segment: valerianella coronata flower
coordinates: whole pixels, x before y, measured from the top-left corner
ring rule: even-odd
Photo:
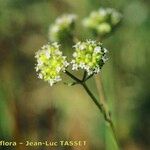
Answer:
[[[88,75],[95,74],[100,72],[100,70],[104,64],[107,59],[106,56],[107,51],[106,48],[103,48],[102,44],[99,42],[94,41],[90,40],[85,41],[87,42],[79,42],[75,45],[73,47],[75,48],[75,52],[73,54],[73,60],[71,61],[72,65],[72,70],[75,70],[82,69],[87,71]]]
[[[51,86],[55,83],[62,80],[60,74],[61,72],[65,72],[66,68],[68,65],[68,63],[66,59],[66,56],[63,56],[61,51],[59,49],[60,44],[59,46],[55,41],[55,43],[44,45],[40,50],[36,52],[35,57],[37,59],[36,70],[38,73],[38,77],[43,80],[48,82]]]
[[[95,33],[101,36],[104,36],[112,31],[114,28],[115,27],[120,23],[122,16],[121,14],[114,9],[110,8],[101,8],[97,11],[95,11],[91,12],[90,16],[84,19],[83,21],[83,25],[88,28],[92,30]]]
[[[72,36],[74,29],[75,23],[77,16],[73,14],[65,14],[60,17],[55,20],[54,24],[51,25],[49,29],[49,37],[50,41],[61,41],[66,38],[70,38]]]

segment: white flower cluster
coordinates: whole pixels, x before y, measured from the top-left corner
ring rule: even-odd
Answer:
[[[112,8],[101,8],[97,11],[95,11],[91,12],[90,16],[84,19],[83,21],[83,25],[88,28],[95,32],[96,33],[103,36],[111,32],[117,24],[121,21],[122,15],[114,9]]]
[[[66,56],[63,56],[61,51],[59,49],[60,44],[59,46],[55,41],[55,43],[44,45],[40,50],[36,52],[35,57],[37,59],[37,63],[35,68],[38,73],[38,77],[41,79],[45,79],[43,80],[46,81],[52,86],[55,83],[62,80],[61,79],[60,73],[62,72],[65,72],[66,68],[69,64],[66,59]]]
[[[102,67],[106,61],[107,59],[106,57],[107,49],[103,48],[101,43],[99,42],[94,41],[90,40],[85,41],[87,42],[79,42],[75,45],[73,47],[75,48],[75,52],[73,54],[73,60],[71,62],[72,66],[72,70],[74,70],[83,69],[87,71],[88,75],[94,74],[95,73],[99,73]]]
[[[52,41],[60,41],[66,37],[72,34],[72,33],[74,29],[75,19],[76,21],[77,16],[74,14],[65,14],[60,17],[55,20],[54,24],[51,25],[49,29],[49,39]]]

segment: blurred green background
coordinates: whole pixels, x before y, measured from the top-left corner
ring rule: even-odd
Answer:
[[[118,135],[122,149],[127,150],[150,150],[150,106],[150,54],[149,48],[150,32],[150,13],[149,11],[150,1],[146,0],[93,0],[4,0],[0,0],[0,140],[17,141],[34,140],[86,140],[88,144],[84,147],[62,147],[56,148],[36,147],[36,149],[43,150],[49,149],[66,150],[115,150],[112,138],[107,127],[105,125],[102,115],[99,115],[99,111],[82,88],[79,86],[68,87],[61,82],[52,87],[37,78],[35,70],[35,53],[42,45],[47,43],[48,39],[48,29],[50,24],[60,15],[64,13],[75,13],[79,16],[76,31],[78,38],[83,39],[90,38],[90,34],[81,27],[81,22],[82,18],[88,15],[92,10],[96,10],[100,7],[112,7],[123,13],[123,22],[116,32],[110,37],[104,41],[105,47],[110,50],[110,59],[103,68],[101,75],[104,83],[105,93],[117,130]],[[94,81],[91,79],[87,84],[98,97],[98,93]],[[25,150],[34,148],[21,145],[14,148],[9,147],[9,149]],[[0,149],[7,149],[6,147],[0,147]],[[70,54],[73,52],[70,49]]]

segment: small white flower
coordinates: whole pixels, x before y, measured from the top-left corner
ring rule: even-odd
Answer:
[[[73,64],[72,69],[73,70],[78,70],[78,65],[77,64]]]
[[[103,49],[105,54],[106,53],[109,51],[105,48]]]
[[[79,48],[79,47],[81,43],[82,42],[77,42],[79,43],[75,43],[77,44],[72,47],[74,48]]]
[[[53,42],[52,45],[57,48],[59,48],[61,46],[57,43],[59,42]]]
[[[96,53],[100,53],[101,52],[101,48],[102,47],[99,46],[95,47],[94,52]]]
[[[56,77],[55,81],[59,82],[60,81],[63,79],[59,76],[57,77]]]
[[[35,67],[36,72],[40,71],[39,70],[38,66]]]
[[[58,72],[60,72],[61,68],[62,67],[57,67],[56,70]]]
[[[102,16],[106,16],[107,14],[107,13],[106,9],[102,8],[99,9],[99,14]]]
[[[76,57],[77,55],[77,53],[75,51],[73,54],[73,57]]]
[[[37,62],[38,64],[36,65],[41,66],[43,65],[43,62],[42,61],[38,59]]]
[[[50,58],[50,51],[45,51],[45,54],[48,59]]]
[[[65,14],[63,15],[55,20],[55,21],[49,28],[49,39],[54,42],[55,41],[61,41],[64,35],[68,35],[68,36],[73,33],[71,32],[75,29],[74,28],[73,24],[75,23],[77,16],[73,14]]]
[[[52,85],[56,82],[55,81],[50,79],[48,82],[50,85],[50,86],[54,86]]]
[[[70,64],[66,61],[63,62],[65,63],[63,63],[65,67],[68,67],[69,65]],[[66,59],[66,57],[63,58]]]
[[[56,50],[55,53],[57,55],[62,55],[62,52],[58,50]]]
[[[43,75],[40,73],[39,72],[38,78],[41,79],[43,78]]]
[[[57,33],[60,29],[59,30],[59,26],[52,26],[51,30],[52,30],[53,33]]]
[[[79,47],[79,49],[83,50],[87,47],[83,44],[81,44]]]
[[[83,69],[85,68],[85,65],[82,61],[79,65],[80,68]]]
[[[106,62],[107,60],[108,62],[108,58],[105,56],[103,56],[102,59],[105,64]]]

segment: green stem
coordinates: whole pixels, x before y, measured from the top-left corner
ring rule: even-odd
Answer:
[[[64,72],[74,80],[80,83],[83,82],[81,80],[76,77],[66,70],[66,72]]]
[[[84,74],[82,80],[83,82],[85,80],[87,75],[87,71],[84,71]]]
[[[105,120],[109,125],[112,131],[112,133],[116,142],[116,144],[119,150],[119,144],[116,134],[113,122],[111,118],[110,112],[107,111],[102,103],[99,103],[97,99],[93,94],[88,87],[85,82],[85,80],[83,81],[79,79],[70,73],[71,72],[66,71],[66,74],[72,78],[74,80],[83,86],[83,87],[87,93],[91,98],[100,111],[102,113]]]
[[[94,96],[90,90],[85,83],[80,84],[83,86],[85,90],[88,94],[99,109],[103,115],[103,116],[105,120],[109,125],[112,131],[114,137],[117,145],[119,149],[119,144],[115,130],[114,125],[109,112],[107,112],[103,105],[104,104],[99,103],[95,96]]]
[[[102,109],[103,105],[98,103],[97,99],[95,97],[91,92],[85,83],[80,84],[83,86],[85,90],[91,98],[96,105],[98,107],[101,112],[102,112]]]

